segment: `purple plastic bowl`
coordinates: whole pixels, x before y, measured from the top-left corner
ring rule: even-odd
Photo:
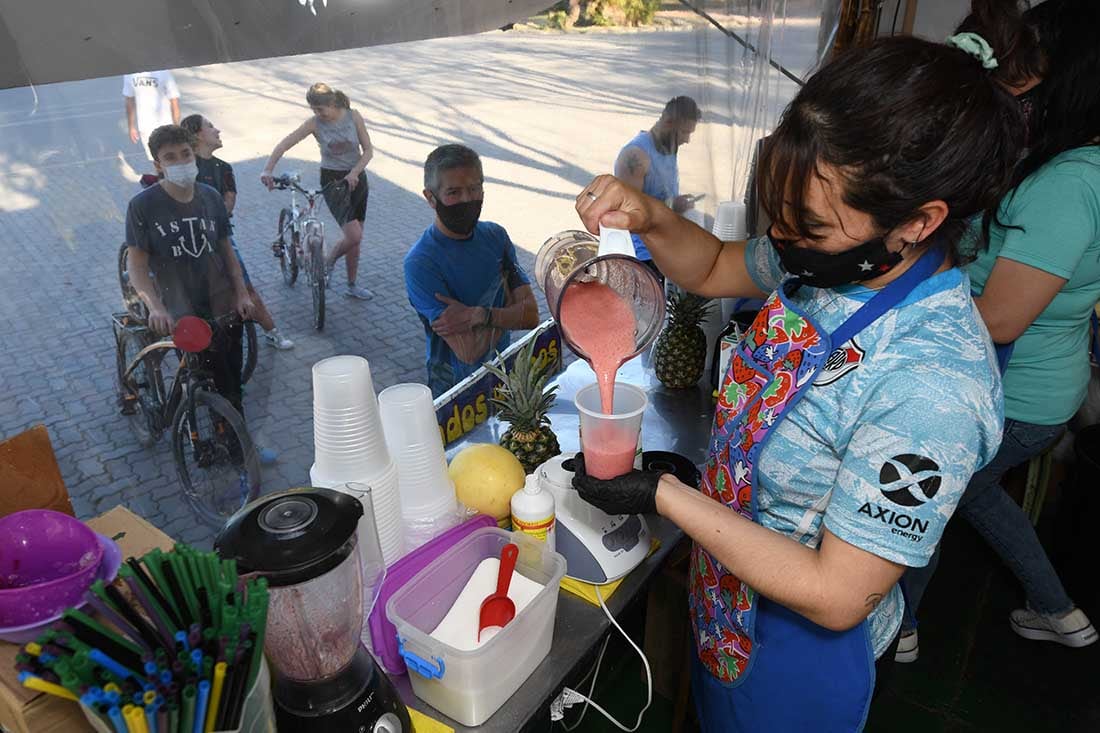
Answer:
[[[105,552],[95,533],[83,523],[65,514],[49,510],[27,510],[0,518],[0,627],[19,626],[47,618],[70,606],[77,604],[94,581]]]

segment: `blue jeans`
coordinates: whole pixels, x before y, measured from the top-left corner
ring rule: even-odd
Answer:
[[[956,513],[973,526],[1023,585],[1030,608],[1042,614],[1063,614],[1072,610],[1073,605],[1046,554],[1028,517],[1004,490],[999,481],[1008,470],[1029,460],[1054,444],[1064,431],[1064,425],[1050,426],[1030,424],[1006,418],[1001,446],[992,461],[973,476],[960,500]],[[938,545],[927,567],[907,569],[902,580],[908,606],[903,627],[908,630],[914,628],[921,599],[938,563],[940,550]]]

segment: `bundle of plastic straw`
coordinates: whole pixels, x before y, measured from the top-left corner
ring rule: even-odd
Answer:
[[[240,580],[235,562],[179,544],[168,554],[156,549],[139,559],[129,558],[118,574],[128,593],[98,580],[88,592],[87,601],[109,626],[75,609],[66,610],[61,621],[23,649],[16,659],[22,685],[80,702],[117,733],[206,733],[238,729],[246,697],[261,669],[268,602],[266,579]]]

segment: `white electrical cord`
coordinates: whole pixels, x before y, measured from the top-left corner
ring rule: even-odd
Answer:
[[[644,653],[625,632],[606,606],[599,586],[594,586],[601,607],[612,624],[635,650],[642,659],[647,678],[647,702],[639,714],[633,727],[626,727],[612,716],[591,698],[595,686],[598,673],[610,636],[605,641],[597,662],[587,697],[567,686],[551,705],[551,721],[559,721],[563,719],[565,710],[583,701],[585,706],[580,718],[570,727],[563,725],[567,731],[572,731],[579,725],[590,705],[621,730],[630,733],[637,731],[652,702],[652,676],[648,661]]]

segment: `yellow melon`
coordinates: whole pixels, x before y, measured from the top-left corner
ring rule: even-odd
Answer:
[[[452,460],[449,467],[449,474],[455,485],[458,500],[470,508],[510,524],[510,502],[512,495],[524,485],[525,472],[521,463],[512,453],[496,444],[473,444],[461,450]]]

